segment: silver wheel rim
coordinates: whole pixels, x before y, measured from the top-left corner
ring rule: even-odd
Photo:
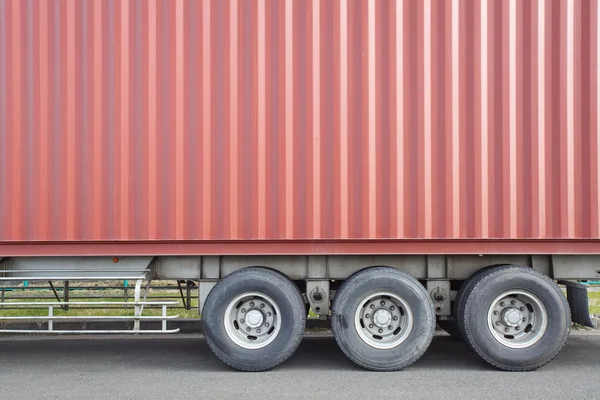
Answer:
[[[268,345],[276,338],[280,331],[281,327],[281,314],[278,306],[272,298],[261,293],[257,292],[248,292],[240,295],[235,298],[228,304],[224,317],[224,325],[228,336],[234,343],[243,348],[248,349],[259,349]]]
[[[391,292],[378,292],[363,299],[357,308],[355,314],[355,328],[358,334],[363,341],[370,346],[377,349],[388,349],[396,347],[406,340],[412,329],[414,322],[413,314],[411,309],[403,298]]]
[[[497,341],[508,348],[516,349],[520,349],[532,346],[542,338],[547,329],[548,323],[547,312],[545,307],[540,299],[532,293],[522,290],[511,290],[503,293],[494,300],[489,308],[487,317],[489,330]]]

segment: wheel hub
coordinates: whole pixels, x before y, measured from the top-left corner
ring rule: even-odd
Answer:
[[[512,327],[516,326],[521,322],[523,317],[520,311],[514,307],[508,307],[510,308],[505,308],[502,312],[502,322],[507,326]]]
[[[271,343],[279,333],[281,327],[280,312],[278,307],[274,300],[263,294],[256,292],[250,292],[237,297],[230,302],[227,308],[224,318],[224,322],[227,334],[231,340],[242,348],[251,349],[259,349]]]
[[[546,331],[548,322],[547,317],[547,312],[544,305],[540,299],[532,293],[521,290],[515,290],[513,291],[508,291],[499,296],[492,302],[488,312],[488,326],[492,334],[497,341],[507,347],[515,349],[525,348],[531,346],[539,341]]]
[[[404,299],[393,293],[389,292],[379,292],[364,298],[356,310],[355,317],[355,327],[360,338],[370,346],[379,349],[391,349],[403,343],[411,332],[414,323],[412,311]]]
[[[373,321],[375,325],[381,328],[388,327],[389,324],[392,320],[392,315],[390,311],[386,309],[379,309],[374,313],[373,317]]]
[[[246,324],[251,328],[255,328],[259,327],[263,324],[264,320],[264,316],[262,312],[258,310],[254,309],[249,311],[248,312],[246,316]]]

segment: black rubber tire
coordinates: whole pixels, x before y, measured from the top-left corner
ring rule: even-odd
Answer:
[[[381,371],[394,371],[404,369],[419,359],[428,348],[434,335],[436,319],[433,303],[424,287],[415,279],[411,276],[394,268],[386,267],[372,267],[357,272],[342,283],[333,300],[331,325],[333,334],[338,345],[345,355],[356,364],[368,370]],[[404,342],[391,349],[377,349],[370,346],[361,339],[354,325],[354,314],[363,299],[369,294],[379,290],[384,290],[396,293],[404,299],[412,309],[414,320],[414,325],[409,335]]]
[[[446,332],[453,338],[464,342],[463,333],[464,332],[459,325],[461,319],[458,313],[458,304],[464,301],[466,297],[465,294],[471,291],[473,286],[473,282],[479,277],[488,272],[492,269],[499,266],[504,266],[502,265],[492,265],[476,271],[465,280],[460,287],[452,304],[452,319],[444,320],[438,320],[438,326]]]
[[[474,286],[465,300],[460,311],[462,318],[461,324],[465,331],[465,341],[481,358],[496,368],[509,371],[529,371],[542,367],[554,359],[560,352],[566,343],[570,331],[571,319],[569,305],[564,295],[557,284],[547,276],[540,273],[528,267],[516,266],[505,266],[496,268],[482,275],[474,282]],[[487,315],[488,309],[495,298],[503,292],[512,289],[527,290],[540,298],[546,308],[548,319],[548,326],[545,334],[538,342],[526,348],[512,349],[498,342],[491,333],[487,324]]]
[[[255,267],[249,267],[232,273],[217,283],[207,297],[202,313],[203,317],[204,335],[211,350],[221,361],[235,369],[243,371],[263,371],[271,369],[288,359],[297,349],[302,339],[306,323],[305,303],[297,286],[289,279],[285,275],[267,268]],[[242,348],[233,342],[226,333],[223,320],[228,303],[236,296],[249,291],[261,292],[272,298],[277,304],[281,313],[281,329],[276,339],[265,347],[256,350]]]
[[[481,277],[494,271],[499,268],[509,266],[505,264],[500,265],[492,265],[478,270],[472,274],[464,281],[456,295],[453,305],[453,309],[454,323],[456,327],[455,335],[452,335],[463,341],[472,352],[473,350],[465,339],[465,330],[463,322],[464,318],[460,310],[464,310],[465,301],[475,285]]]

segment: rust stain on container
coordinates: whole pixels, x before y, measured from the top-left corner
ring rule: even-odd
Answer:
[[[600,145],[599,0],[451,0],[285,0],[120,1],[0,0],[0,242],[295,240],[395,240],[600,239]]]

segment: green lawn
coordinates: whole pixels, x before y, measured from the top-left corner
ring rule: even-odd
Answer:
[[[590,292],[592,291],[588,292],[590,314],[593,314],[600,315],[600,291],[598,291]]]

